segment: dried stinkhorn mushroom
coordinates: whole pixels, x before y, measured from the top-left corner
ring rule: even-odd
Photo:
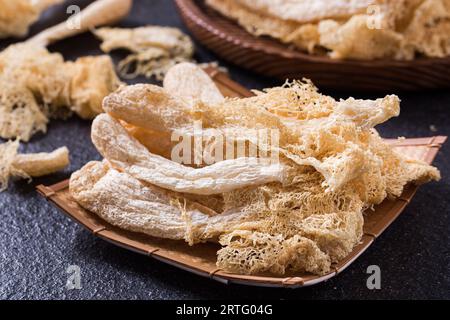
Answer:
[[[249,32],[256,36],[270,36],[287,44],[291,44],[301,50],[314,54],[326,54],[335,59],[348,59],[371,60],[385,58],[404,60],[411,60],[417,56],[442,57],[450,55],[450,0],[317,0],[313,1],[305,0],[255,0],[206,0],[207,4],[225,16],[234,19]]]
[[[33,177],[39,177],[54,173],[64,169],[69,165],[69,150],[65,147],[59,148],[50,153],[18,154],[19,141],[17,140],[0,144],[0,192],[5,190],[7,188],[10,177],[15,177],[25,179],[30,179]]]
[[[217,266],[227,271],[243,274],[256,274],[264,272],[283,274],[288,271],[309,272],[320,275],[330,272],[331,264],[345,258],[359,242],[363,233],[364,211],[388,198],[399,197],[407,183],[423,183],[441,178],[439,171],[426,163],[404,157],[380,137],[373,127],[399,115],[399,99],[395,95],[375,100],[357,100],[352,98],[339,101],[323,95],[308,81],[287,83],[283,86],[255,92],[256,96],[243,99],[224,99],[210,81],[194,66],[182,66],[181,70],[192,69],[188,82],[181,77],[171,75],[163,89],[149,84],[124,87],[107,97],[102,105],[108,114],[99,115],[92,126],[92,140],[104,158],[104,162],[91,162],[72,175],[70,183],[71,196],[83,207],[95,213],[113,225],[152,236],[185,241],[191,245],[207,241],[218,242],[222,247],[218,252]],[[171,157],[171,137],[174,132],[189,133],[195,120],[203,123],[200,133],[207,136],[214,131],[224,134],[223,141],[237,139],[229,133],[236,133],[247,142],[253,141],[247,133],[251,130],[277,130],[279,139],[275,145],[255,142],[259,151],[274,150],[280,154],[277,163],[263,152],[253,157],[234,154],[229,158],[199,167],[184,165]]]
[[[31,44],[25,43],[11,46],[0,53],[0,137],[5,139],[18,138],[27,142],[37,131],[45,132],[50,117],[67,117],[72,111],[84,118],[92,118],[103,111],[101,104],[104,97],[118,88],[121,83],[115,73],[113,64],[109,56],[84,57],[72,62],[65,62],[62,56],[58,53],[50,53],[46,48]]]
[[[37,21],[42,12],[53,5],[63,2],[63,0],[0,0],[0,39],[11,36],[20,37],[25,36],[28,32],[30,25]]]
[[[132,53],[118,64],[119,73],[122,77],[132,79],[139,75],[143,75],[149,78],[154,77],[159,80],[162,80],[169,69],[176,64],[182,62],[191,61],[194,49],[191,39],[186,35],[176,28],[156,26],[148,26],[131,29],[115,28],[102,28],[95,31],[95,35],[103,41],[101,48],[103,51],[108,53],[117,49],[126,49]]]

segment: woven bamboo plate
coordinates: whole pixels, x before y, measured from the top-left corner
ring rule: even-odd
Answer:
[[[224,283],[236,283],[255,286],[276,287],[287,287],[294,288],[313,285],[334,277],[346,268],[371,245],[374,240],[396,219],[413,197],[417,189],[415,185],[408,185],[401,197],[394,201],[386,200],[373,211],[367,214],[365,218],[364,235],[359,245],[340,263],[333,266],[333,271],[323,277],[309,274],[288,274],[282,277],[270,275],[248,276],[233,274],[222,271],[216,267],[216,253],[218,249],[218,245],[210,243],[197,245],[190,247],[182,241],[174,241],[154,238],[141,234],[122,230],[107,223],[95,214],[81,208],[71,197],[68,188],[70,181],[66,180],[50,186],[39,185],[37,189],[39,193],[59,208],[63,212],[97,236],[118,246],[146,255],[190,272]],[[402,141],[394,140],[390,141],[404,153],[416,158],[431,163],[437,154],[446,137],[439,136],[430,138],[408,139]],[[226,75],[213,69],[206,70],[217,84],[224,95],[231,97],[251,97],[252,93],[232,80]]]
[[[223,59],[234,64],[263,75],[285,79],[300,79],[304,77],[311,79],[321,88],[340,90],[374,91],[388,93],[406,90],[418,90],[450,87],[450,57],[441,59],[419,58],[413,61],[377,60],[378,61],[334,60],[324,57],[309,55],[289,48],[278,41],[268,38],[258,38],[250,34],[231,20],[224,17],[205,5],[203,0],[175,0],[183,21],[196,39]]]

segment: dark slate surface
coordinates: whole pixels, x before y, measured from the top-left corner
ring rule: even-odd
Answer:
[[[30,143],[21,145],[22,152],[49,151],[66,144],[71,151],[71,166],[63,173],[45,179],[37,179],[30,184],[23,182],[11,182],[9,190],[0,195],[0,299],[171,299],[254,298],[295,299],[385,299],[450,298],[450,162],[450,145],[444,146],[435,163],[442,171],[444,178],[438,183],[432,183],[422,187],[413,201],[398,219],[357,261],[338,277],[313,287],[294,290],[255,288],[233,285],[226,286],[197,276],[117,247],[98,239],[66,217],[36,193],[34,187],[41,183],[50,184],[66,178],[88,161],[100,158],[90,141],[90,123],[74,118],[67,121],[52,121],[47,134],[34,137]],[[400,94],[402,101],[402,115],[379,129],[385,137],[407,136],[414,137],[437,135],[450,135],[450,92],[437,92]],[[163,0],[135,0],[135,6],[132,14],[122,25],[129,26],[152,24],[170,25],[184,28],[171,1]],[[69,59],[88,54],[99,54],[98,43],[91,35],[84,35],[61,43],[51,48],[62,53]],[[277,83],[224,63],[230,70],[233,78],[250,88],[261,88]],[[366,289],[367,267],[374,264],[380,266],[382,274],[382,289],[374,291]],[[80,265],[82,290],[66,290],[65,285],[67,278],[66,270],[69,265]],[[64,10],[60,8],[48,14],[39,25],[33,28],[34,32],[64,16]],[[196,58],[200,61],[216,60],[213,55],[198,46]],[[362,94],[348,93],[362,98]],[[7,42],[2,41],[0,47],[6,46]],[[438,131],[432,131],[429,126],[434,126]],[[85,4],[90,1],[74,1]]]

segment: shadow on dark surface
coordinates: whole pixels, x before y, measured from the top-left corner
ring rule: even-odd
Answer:
[[[450,234],[449,230],[450,220],[450,148],[445,144],[434,163],[442,170],[443,178],[440,182],[425,185],[400,217],[360,258],[341,274],[325,283],[309,288],[295,289],[273,289],[221,284],[186,272],[149,258],[122,249],[97,238],[69,219],[34,191],[34,186],[41,183],[51,184],[65,178],[89,161],[101,159],[90,140],[90,123],[74,117],[66,121],[56,120],[51,122],[47,134],[34,136],[30,143],[21,145],[21,152],[49,151],[65,145],[71,150],[71,165],[64,173],[34,180],[31,185],[24,182],[12,182],[9,189],[0,196],[0,299],[232,299],[387,299],[450,298]],[[450,135],[450,92],[402,93],[402,116],[379,127],[384,137],[416,137],[438,135]],[[125,26],[137,26],[150,24],[167,25],[184,28],[171,0],[136,0],[132,14],[121,24]],[[63,53],[66,59],[74,59],[83,55],[100,54],[99,41],[88,33],[52,46],[51,50]],[[250,88],[260,89],[281,84],[278,80],[268,79],[220,61],[229,70],[232,78]],[[82,290],[67,290],[65,286],[68,276],[66,270],[71,265],[78,265],[81,270]],[[365,284],[369,275],[365,272],[370,265],[379,265],[382,273],[381,290],[369,290]],[[55,16],[53,11],[47,13],[43,21],[33,27],[33,33],[64,18],[64,7],[60,6]],[[196,60],[207,62],[218,60],[197,42]],[[359,98],[368,96],[360,93],[348,93]],[[121,56],[121,52],[113,53],[116,62]],[[140,78],[131,82],[150,82],[146,79]],[[0,48],[12,42],[0,41]],[[340,92],[336,97],[347,97]]]

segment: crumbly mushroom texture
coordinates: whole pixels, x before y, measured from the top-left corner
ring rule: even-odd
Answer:
[[[223,102],[225,99],[217,87],[211,80],[208,74],[196,65],[192,63],[184,62],[185,63],[180,63],[169,69],[169,70],[164,78],[163,86],[166,91],[174,93],[179,98],[183,99],[191,104],[195,104],[197,100],[199,100],[208,104],[217,104]]]
[[[236,2],[260,12],[278,17],[285,20],[292,20],[302,23],[315,21],[327,18],[344,18],[354,14],[364,12],[368,6],[374,3],[374,0],[317,0],[313,1],[307,0],[288,0],[236,0]]]
[[[429,57],[444,57],[450,55],[450,0],[363,0],[299,1],[283,0],[272,1],[260,0],[207,0],[207,4],[222,14],[235,20],[249,32],[257,36],[267,35],[310,53],[321,54],[325,51],[333,59],[350,59],[371,60],[385,58],[409,60],[421,55]]]
[[[101,49],[107,53],[117,49],[126,49],[132,53],[118,64],[119,73],[122,77],[132,79],[139,75],[143,75],[149,78],[154,77],[159,80],[162,80],[169,69],[178,63],[189,61],[192,59],[194,48],[192,41],[188,36],[176,28],[156,26],[147,26],[130,29],[122,28],[101,28],[94,31],[94,34],[102,40]]]
[[[42,12],[51,6],[62,2],[64,0],[0,0],[0,39],[12,36],[18,37],[25,36],[28,32],[29,26],[36,22]]]
[[[27,141],[37,132],[46,132],[47,124],[50,118],[54,117],[65,118],[75,111],[80,117],[91,119],[102,111],[102,99],[107,95],[117,89],[121,84],[115,73],[113,64],[109,56],[84,57],[72,62],[65,62],[62,56],[58,53],[50,53],[46,48],[25,43],[10,46],[0,53],[0,137],[5,139],[16,138]]]
[[[322,94],[308,81],[287,83],[283,86],[255,92],[256,96],[242,99],[225,99],[216,103],[208,103],[209,97],[201,90],[214,84],[193,81],[189,85],[200,84],[191,90],[198,93],[197,98],[150,85],[131,86],[122,88],[104,100],[104,109],[108,114],[100,115],[94,122],[92,133],[93,142],[105,158],[104,162],[91,162],[71,176],[70,193],[82,207],[95,213],[113,225],[157,237],[187,241],[190,245],[211,240],[223,246],[218,252],[217,265],[227,271],[243,274],[256,274],[267,272],[282,274],[288,271],[309,272],[320,275],[329,272],[331,264],[344,258],[359,242],[363,234],[364,211],[388,198],[399,197],[407,183],[423,183],[441,178],[439,171],[426,163],[408,158],[397,152],[380,137],[373,127],[399,115],[399,100],[395,95],[375,100],[357,100],[352,98],[338,101]],[[237,157],[201,167],[187,167],[155,154],[154,147],[165,145],[160,139],[178,130],[188,131],[189,122],[202,119],[205,134],[216,128],[228,138],[252,141],[247,134],[249,129],[273,128],[279,130],[279,143],[274,147],[280,154],[277,170],[270,169],[265,162],[268,158],[258,153],[259,162],[252,161],[251,157]],[[271,146],[257,143],[258,148],[265,151]],[[146,134],[134,136],[136,129],[145,130]],[[228,136],[227,128],[239,136]]]
[[[28,179],[30,180],[33,177],[39,177],[51,174],[64,169],[69,165],[69,151],[65,146],[57,149],[52,152],[48,153],[18,154],[19,142],[18,140],[0,144],[0,192],[4,191],[8,186],[8,183],[11,177],[15,178]]]

